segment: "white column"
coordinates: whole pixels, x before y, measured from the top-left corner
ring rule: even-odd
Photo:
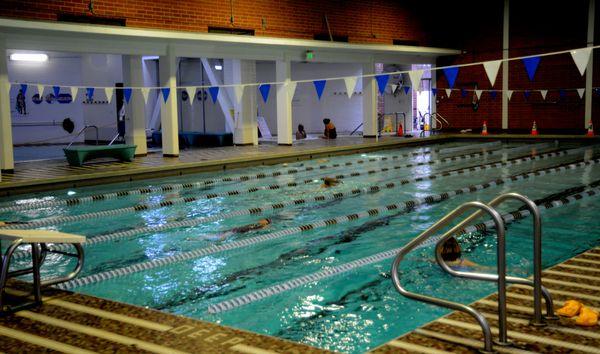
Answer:
[[[8,75],[7,56],[6,48],[4,39],[0,38],[0,169],[6,171],[10,171],[14,170],[13,142],[12,135],[10,100],[10,88]]]
[[[240,104],[234,99],[233,107],[234,125],[233,137],[235,145],[258,145],[257,108],[257,86],[251,86],[245,88]],[[256,63],[252,60],[230,60],[224,60],[224,84],[256,83]]]
[[[593,61],[594,55],[593,49],[586,69],[585,90],[585,112],[583,124],[586,129],[588,124],[592,119],[593,86]],[[595,11],[595,0],[589,0],[588,21],[587,46],[591,48],[594,44],[594,33]]]
[[[430,92],[430,112],[432,116],[433,117],[435,113],[437,113],[437,92],[435,97],[431,91]],[[432,69],[431,73],[430,90],[436,87],[437,87],[435,70],[434,72],[433,69],[435,69],[435,65],[431,65],[431,69]],[[431,125],[432,129],[436,129],[437,127],[437,122],[436,118],[431,120]],[[406,129],[405,126],[404,129]]]
[[[126,102],[126,116],[125,114],[126,126],[125,139],[127,144],[132,144],[136,146],[135,156],[142,156],[147,154],[145,111],[145,103],[142,95],[139,89],[134,89],[128,105]],[[143,68],[143,63],[142,56],[133,55],[129,56],[125,55],[123,58],[123,65],[124,87],[144,87]]]
[[[507,94],[509,87],[509,65],[508,61],[506,61],[509,57],[509,0],[504,0],[503,35],[503,59],[505,60],[502,64],[502,109],[502,129],[508,129],[508,108],[509,100]]]
[[[292,136],[294,128],[292,125],[292,98],[289,93],[287,85],[277,85],[276,88],[277,110],[277,140],[279,145],[292,145]],[[276,63],[276,82],[289,82],[291,79],[291,60],[278,60]]]
[[[363,138],[377,138],[377,95],[378,93],[376,79],[372,76],[362,78],[363,104]],[[375,74],[375,66],[373,62],[363,63],[363,75]]]
[[[159,74],[161,87],[170,87],[170,93],[166,103],[163,101],[162,93],[158,96],[161,101],[161,120],[162,146],[163,156],[168,157],[175,157],[179,156],[178,134],[178,113],[176,85],[177,85],[176,77],[177,71],[177,59],[173,51],[171,46],[169,46],[167,55],[159,57]]]

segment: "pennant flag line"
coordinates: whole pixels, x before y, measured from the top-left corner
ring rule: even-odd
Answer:
[[[58,98],[59,94],[60,94],[60,87],[58,86],[53,86],[53,92],[55,97]]]
[[[582,49],[574,50],[570,52],[571,55],[581,75],[582,76],[583,76],[588,64],[592,50],[592,48],[584,48]]]
[[[583,99],[583,97],[585,90],[584,88],[580,88],[576,90],[578,91],[577,92],[581,100],[582,97]]]
[[[413,87],[417,90],[420,90],[421,84],[421,79],[423,75],[424,71],[422,70],[412,70],[414,71],[409,71],[409,73],[408,74]]]
[[[535,56],[537,57],[531,57],[522,59],[522,60],[524,64],[530,81],[533,81],[534,76],[537,70],[538,66],[540,62],[540,57]]]
[[[478,100],[482,98],[481,97],[483,91],[481,90],[475,90],[475,93]]]
[[[38,84],[37,87],[38,93],[41,99],[41,96],[43,96],[44,89],[44,85]]]
[[[379,75],[375,76],[378,85],[379,93],[383,95],[385,91],[385,89],[389,80],[389,75],[385,74],[387,75]]]
[[[446,78],[448,82],[450,88],[453,88],[458,74],[459,68],[457,67],[452,67],[448,68],[444,68],[443,71]]]
[[[491,93],[490,94],[491,98],[495,100],[497,96],[497,91],[493,90],[489,92]]]
[[[72,86],[74,87],[70,87],[71,97],[72,95],[72,100],[74,101],[76,100],[79,89],[80,88],[76,87]]]
[[[21,90],[24,96],[25,95],[26,95],[27,90],[28,86],[27,84],[21,84],[21,86],[20,84]]]
[[[263,99],[264,102],[266,103],[268,99],[271,86],[270,84],[263,84],[259,86],[259,90]]]
[[[170,88],[161,88],[162,95],[163,97],[164,103],[167,103],[170,93]]]
[[[465,89],[461,89],[461,97],[465,98],[467,95],[467,91]]]
[[[392,92],[393,93],[395,93],[398,87],[398,85],[396,84],[391,84]]]
[[[217,86],[212,86],[214,87],[209,87],[208,90],[212,99],[213,103],[216,103],[218,97],[219,91],[219,87]]]
[[[132,91],[133,92],[131,88],[126,88],[123,90],[124,98],[126,103],[129,104],[132,95]],[[74,94],[73,96],[73,100],[75,98]]]
[[[513,90],[507,90],[506,93],[507,98],[508,96],[508,100],[510,100],[512,96],[513,92]]]
[[[195,91],[196,91],[195,87],[191,86],[187,86],[189,87],[185,87],[184,89],[188,96],[188,104],[192,106],[195,100]]]
[[[105,94],[109,103],[109,105],[112,101],[114,88],[110,87],[106,87],[108,88],[105,88]]]
[[[313,83],[319,100],[320,100],[326,84],[326,80],[314,80]]]
[[[560,89],[559,92],[559,97],[561,100],[565,98],[566,96],[566,91],[562,89]]]
[[[287,81],[286,84],[288,91],[288,97],[290,101],[292,101],[296,90],[297,84],[297,82]]]
[[[452,91],[451,89],[450,89],[445,89],[447,99],[448,97],[449,99]]]
[[[94,92],[94,88],[92,87],[88,88],[86,88],[86,92],[88,100],[92,100],[93,98]]]
[[[548,90],[541,90],[539,91],[544,101],[546,98],[546,96],[548,92]]]
[[[491,61],[485,62],[483,64],[484,68],[491,85],[493,87],[496,80],[500,65],[502,64],[502,60],[493,60],[495,61]]]
[[[531,94],[532,93],[528,90],[526,90],[523,92],[525,99],[529,99],[529,98]]]
[[[348,97],[349,98],[351,98],[356,87],[358,79],[357,77],[345,77],[344,80],[345,85]]]
[[[410,86],[404,86],[403,88],[406,95],[408,95],[408,93],[410,90]]]
[[[145,105],[146,103],[147,105],[149,94],[150,89],[145,87],[144,87],[142,88],[141,89],[141,93],[143,97]]]
[[[238,105],[240,104],[242,99],[245,86],[241,85],[237,85],[233,87],[233,92],[235,100]]]
[[[431,88],[432,95],[435,96],[436,96],[437,92],[437,88]]]

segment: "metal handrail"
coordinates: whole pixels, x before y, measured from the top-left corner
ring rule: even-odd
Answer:
[[[450,212],[437,222],[401,248],[393,262],[391,271],[392,275],[392,279],[395,287],[400,294],[406,297],[432,304],[463,312],[472,316],[479,324],[482,329],[484,337],[484,350],[491,353],[493,350],[491,329],[489,324],[483,315],[471,307],[455,302],[411,292],[402,287],[399,272],[400,264],[406,255],[452,221],[463,214],[469,209],[477,209],[481,212],[486,212],[491,216],[495,224],[498,237],[497,263],[498,305],[499,339],[499,344],[503,345],[508,343],[507,338],[506,315],[506,272],[505,249],[505,238],[504,223],[500,214],[495,209],[483,203],[474,201],[465,203]]]
[[[440,123],[440,128],[435,130],[441,130],[443,127],[443,123],[446,123],[448,127],[450,124],[442,115],[437,112],[433,112],[435,113],[432,113],[432,118],[433,116],[435,120]]]
[[[98,145],[99,141],[99,131],[97,126],[95,125],[86,125],[79,131],[67,147],[68,149],[83,132],[89,128],[94,128],[96,131],[96,145]]]
[[[487,204],[491,207],[496,207],[506,201],[511,199],[521,201],[531,213],[533,217],[533,257],[534,267],[533,282],[528,279],[510,276],[506,277],[507,282],[525,285],[533,287],[534,317],[531,324],[535,326],[545,326],[546,324],[542,316],[542,295],[546,303],[546,319],[556,319],[553,307],[553,300],[550,293],[542,284],[542,230],[541,215],[538,206],[530,199],[517,193],[506,193],[495,198]],[[466,278],[490,281],[497,281],[498,277],[495,275],[456,271],[446,264],[441,255],[443,244],[446,240],[483,214],[481,211],[477,211],[447,232],[440,238],[436,245],[436,259],[441,268],[451,275]]]
[[[352,135],[359,129],[359,128],[363,126],[364,123],[362,122],[349,134]]]

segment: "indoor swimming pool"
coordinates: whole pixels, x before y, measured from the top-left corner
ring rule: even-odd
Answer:
[[[596,155],[599,146],[551,142],[466,142],[462,141],[317,159],[227,171],[50,192],[6,198],[0,202],[0,220],[26,222],[9,227],[53,229],[87,236],[85,267],[77,279],[61,284],[61,288],[292,340],[335,351],[362,353],[445,314],[448,310],[403,298],[394,288],[389,273],[395,251],[452,210],[468,200],[488,201],[505,192],[518,192],[536,201],[543,213],[543,267],[548,267],[600,244],[599,223],[595,210],[600,200],[600,156]],[[402,268],[406,288],[466,304],[496,291],[495,284],[455,278],[439,270],[431,243],[411,253]],[[510,275],[530,277],[533,271],[531,217],[507,223],[507,268]],[[487,230],[459,235],[465,257],[493,273],[496,260],[495,232]],[[48,256],[45,272],[67,271],[73,267],[67,258],[54,254]],[[16,266],[27,265],[28,249],[18,252]],[[505,214],[522,208],[518,203],[508,203],[499,209]],[[341,184],[327,188],[322,186],[324,177],[336,178]],[[240,230],[245,225],[256,225],[268,218],[268,224]]]

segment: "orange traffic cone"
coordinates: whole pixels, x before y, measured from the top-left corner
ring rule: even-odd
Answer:
[[[488,135],[487,126],[487,121],[485,121],[483,122],[482,133],[480,134],[484,135]]]
[[[403,132],[403,128],[402,124],[399,124],[398,127],[397,132],[397,136],[402,137],[404,135]]]
[[[594,135],[593,124],[591,120],[589,121],[588,130],[586,136],[591,137],[595,136]]]
[[[538,135],[537,126],[535,121],[534,120],[533,125],[531,131],[531,135]]]

